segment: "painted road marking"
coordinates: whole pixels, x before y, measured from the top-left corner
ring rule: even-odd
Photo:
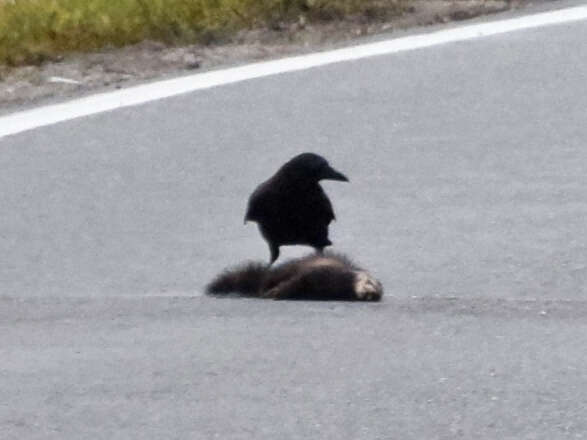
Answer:
[[[410,36],[327,51],[257,63],[170,79],[98,94],[53,105],[49,105],[15,113],[0,117],[0,138],[33,129],[81,117],[145,103],[187,93],[242,81],[284,73],[298,71],[331,64],[412,50],[528,29],[572,22],[587,19],[587,6],[580,6],[515,18],[468,25],[430,33]]]

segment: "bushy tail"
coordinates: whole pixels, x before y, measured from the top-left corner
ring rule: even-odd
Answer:
[[[206,288],[206,293],[210,295],[217,295],[238,294],[242,296],[251,296],[256,297],[260,295],[261,286],[268,270],[267,264],[256,262],[249,262],[242,265],[226,270],[215,278]]]

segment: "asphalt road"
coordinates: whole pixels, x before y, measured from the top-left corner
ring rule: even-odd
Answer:
[[[587,323],[587,163],[585,111],[587,107],[587,22],[582,22],[513,33],[254,80],[63,123],[0,139],[0,289],[0,439],[214,439],[453,439],[549,439],[586,437]],[[301,151],[318,151],[351,179],[350,184],[326,183],[339,220],[331,228],[335,249],[349,253],[381,279],[387,292],[383,303],[368,304],[219,300],[200,296],[204,284],[223,267],[249,258],[266,260],[269,254],[254,225],[241,225],[247,197],[253,188],[287,158]],[[287,249],[284,257],[305,253],[307,249]]]

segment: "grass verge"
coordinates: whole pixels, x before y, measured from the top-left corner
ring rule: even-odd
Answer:
[[[73,51],[91,51],[106,47],[117,47],[135,43],[147,39],[162,41],[171,44],[221,41],[240,29],[269,27],[274,28],[299,20],[311,22],[342,19],[350,15],[362,16],[369,20],[384,20],[401,13],[409,0],[0,0],[0,64],[12,65],[37,64]]]

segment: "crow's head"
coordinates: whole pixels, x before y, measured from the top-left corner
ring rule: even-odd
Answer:
[[[335,180],[349,182],[346,176],[332,168],[327,161],[322,156],[312,153],[303,153],[296,156],[286,163],[280,170],[281,174],[286,175],[290,178],[298,180],[304,180],[310,182],[317,182],[321,180]]]

